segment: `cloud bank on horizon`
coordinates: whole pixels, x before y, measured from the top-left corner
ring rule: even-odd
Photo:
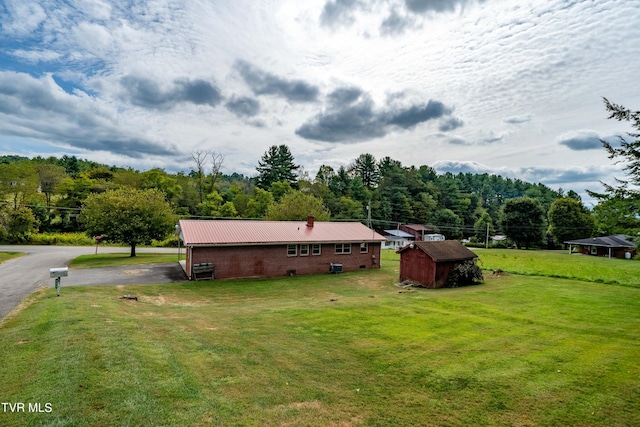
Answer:
[[[171,171],[189,170],[192,150],[212,150],[224,154],[226,170],[253,175],[261,154],[274,144],[288,144],[297,161],[313,174],[322,163],[340,167],[366,151],[379,158],[389,156],[407,165],[430,165],[440,171],[494,173],[584,193],[585,188],[599,190],[599,183],[621,175],[621,165],[613,165],[600,145],[601,139],[614,143],[630,129],[606,118],[602,96],[633,109],[640,109],[640,87],[636,82],[640,59],[640,3],[633,0],[566,1],[470,0],[278,0],[257,6],[248,0],[135,2],[92,0],[73,0],[68,2],[5,0],[0,9],[0,154],[41,155],[71,155],[139,169],[161,167]]]

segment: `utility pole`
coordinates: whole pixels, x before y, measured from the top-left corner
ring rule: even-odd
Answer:
[[[488,249],[489,235],[489,222],[487,222],[486,235],[486,243],[485,248]]]

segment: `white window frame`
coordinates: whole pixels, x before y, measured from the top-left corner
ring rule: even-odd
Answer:
[[[287,244],[287,256],[289,257],[293,257],[297,256],[298,252],[298,246],[296,245]],[[291,250],[292,248],[294,252],[292,254]]]
[[[309,244],[300,244],[300,249],[299,247],[300,252],[300,256],[309,256],[310,253]]]
[[[597,251],[597,246],[591,246],[590,253],[592,255],[597,255],[598,249]]]
[[[317,256],[321,255],[321,244],[312,244],[311,247],[311,252],[312,256]],[[316,250],[317,248],[317,252]]]
[[[366,242],[364,242],[360,244],[360,253],[367,253],[369,252],[368,247],[368,243]]]
[[[349,243],[339,243],[335,244],[335,254],[351,254],[351,244]]]

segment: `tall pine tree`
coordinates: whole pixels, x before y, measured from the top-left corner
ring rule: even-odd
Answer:
[[[264,153],[256,168],[258,175],[256,179],[257,186],[263,189],[269,189],[274,182],[288,182],[295,188],[297,181],[297,176],[296,172],[300,166],[295,164],[293,156],[288,146],[283,144],[279,146],[273,145]]]

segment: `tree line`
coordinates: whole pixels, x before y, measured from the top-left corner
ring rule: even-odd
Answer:
[[[65,155],[61,158],[0,156],[0,240],[7,242],[23,242],[32,232],[75,231],[99,232],[89,217],[81,215],[88,206],[96,206],[94,198],[112,196],[117,190],[146,191],[144,198],[151,198],[150,191],[162,198],[170,215],[164,217],[168,222],[177,218],[244,218],[274,220],[301,220],[312,214],[320,221],[335,220],[363,221],[377,230],[392,229],[404,223],[425,224],[450,239],[468,238],[482,243],[488,234],[506,234],[518,247],[559,246],[564,240],[591,237],[598,233],[636,235],[640,229],[639,196],[628,184],[638,184],[638,167],[633,158],[639,148],[624,140],[619,149],[603,143],[612,158],[628,156],[630,181],[620,181],[620,187],[605,186],[605,193],[590,192],[599,199],[599,204],[591,210],[587,209],[575,191],[554,190],[544,185],[490,174],[438,173],[430,166],[406,166],[389,156],[377,159],[371,153],[363,153],[344,166],[321,165],[313,178],[296,161],[287,145],[273,145],[257,161],[255,177],[223,173],[224,154],[204,150],[192,152],[192,168],[187,172],[170,173],[160,168],[143,171],[106,165]],[[638,114],[607,103],[614,119],[631,121],[638,130]],[[129,201],[136,198],[128,194]]]

